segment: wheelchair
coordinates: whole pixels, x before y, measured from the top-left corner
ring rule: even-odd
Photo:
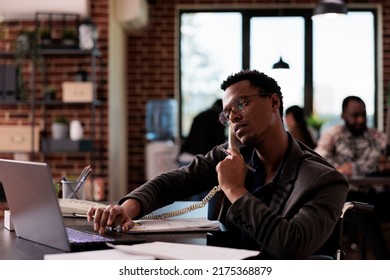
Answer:
[[[343,239],[343,228],[344,216],[347,211],[353,211],[358,212],[364,214],[369,214],[373,212],[374,208],[373,204],[355,201],[351,201],[345,203],[342,210],[342,213],[330,237],[321,248],[319,251],[309,258],[313,260],[339,260],[344,259],[346,254],[343,249],[342,243]]]

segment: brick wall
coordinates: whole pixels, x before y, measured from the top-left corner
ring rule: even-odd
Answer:
[[[168,98],[174,98],[175,84],[175,43],[176,37],[174,33],[175,27],[175,5],[179,1],[151,1],[149,5],[150,7],[150,23],[147,29],[135,35],[130,35],[128,39],[127,50],[128,62],[128,83],[127,87],[128,95],[128,145],[129,189],[134,189],[144,182],[145,178],[144,168],[145,164],[144,151],[146,142],[145,137],[145,107],[146,103],[149,99]]]

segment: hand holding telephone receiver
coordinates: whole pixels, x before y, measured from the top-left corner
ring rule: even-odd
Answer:
[[[216,186],[199,202],[179,210],[164,213],[157,215],[146,215],[140,219],[161,219],[170,218],[176,216],[182,215],[197,209],[204,207],[214,196],[217,192],[221,190],[219,186]],[[235,135],[232,129],[229,126],[228,145],[229,149],[235,149],[239,151],[239,149],[242,144]],[[231,155],[225,148],[219,147],[221,151],[228,155]],[[245,163],[246,167],[253,172],[257,171],[246,163]]]
[[[236,136],[231,128],[229,126],[228,144],[229,149],[236,149],[238,152],[242,144],[238,138]],[[256,172],[256,169],[255,169],[246,163],[244,161],[246,168],[253,172]],[[221,151],[225,153],[226,155],[230,155],[229,151],[221,147],[219,147]]]

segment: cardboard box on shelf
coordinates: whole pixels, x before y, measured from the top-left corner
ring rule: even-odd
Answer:
[[[91,82],[63,82],[62,85],[62,98],[63,102],[92,102],[93,100],[93,83]]]
[[[35,126],[33,133],[33,126],[24,125],[0,125],[0,133],[1,137],[0,142],[0,151],[5,152],[24,152],[39,151],[39,127]],[[32,143],[33,137],[34,133],[34,143]],[[34,147],[31,146],[34,145]]]

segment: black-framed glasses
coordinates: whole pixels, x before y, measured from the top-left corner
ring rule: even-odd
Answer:
[[[234,101],[232,106],[222,111],[219,115],[219,121],[222,125],[227,126],[230,124],[230,116],[232,111],[235,113],[243,113],[249,103],[249,98],[255,96],[265,96],[268,94],[262,93],[258,93],[256,94],[246,96],[242,96],[237,99]]]

